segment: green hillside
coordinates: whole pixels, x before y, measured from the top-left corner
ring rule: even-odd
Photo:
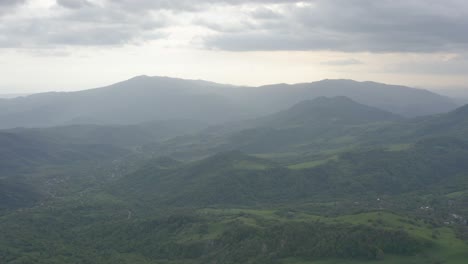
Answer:
[[[288,109],[266,117],[202,129],[197,123],[172,121],[120,126],[103,126],[85,125],[30,129],[21,128],[0,132],[0,231],[0,262],[9,264],[28,263],[233,263],[262,263],[295,264],[318,263],[413,263],[464,263],[468,257],[468,142],[466,138],[465,124],[468,116],[464,107],[450,113],[414,119],[406,119],[378,109],[359,104],[347,98],[337,97],[302,102]]]

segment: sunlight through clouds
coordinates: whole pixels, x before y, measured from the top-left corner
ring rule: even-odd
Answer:
[[[7,76],[0,88],[13,87],[27,90],[48,89],[75,89],[82,86],[97,84],[98,76],[94,77],[86,84],[73,81],[66,88],[65,81],[73,79],[65,68],[59,70],[64,79],[59,86],[49,80],[61,77],[51,74],[55,57],[75,62],[86,57],[90,65],[85,69],[78,70],[75,75],[85,75],[98,69],[110,69],[109,79],[120,80],[119,74],[126,71],[134,72],[135,66],[110,64],[100,54],[105,53],[114,59],[152,67],[138,69],[150,75],[175,75],[181,77],[204,73],[200,77],[223,82],[242,79],[245,84],[256,84],[269,82],[266,76],[279,74],[284,81],[295,82],[352,75],[356,79],[369,79],[394,83],[421,86],[434,82],[438,85],[459,85],[467,79],[464,70],[468,44],[468,4],[461,0],[438,1],[413,0],[409,1],[333,0],[293,1],[253,0],[152,1],[148,0],[36,0],[32,1],[2,1],[0,5],[0,54],[9,60],[16,60],[33,65],[35,60],[42,56],[44,62],[34,75],[41,76],[42,88],[14,77],[23,70],[0,65],[2,71],[17,74]],[[223,61],[227,64],[234,64],[235,72],[226,72],[212,76],[210,72],[219,71],[216,61]],[[276,65],[267,64],[268,56],[278,58],[284,55],[285,64],[280,72],[276,70]],[[264,69],[265,73],[250,74],[244,64]],[[171,62],[187,57],[184,67],[172,68]],[[411,55],[418,53],[427,60],[410,61]],[[444,56],[443,69],[436,70],[440,56]],[[155,57],[139,56],[131,57],[133,53],[154,54]],[[303,61],[287,61],[300,53]],[[448,81],[440,75],[458,76]],[[231,53],[248,61],[234,60]],[[388,75],[381,73],[390,68]],[[436,72],[439,78],[429,75]],[[420,75],[427,75],[427,81]]]

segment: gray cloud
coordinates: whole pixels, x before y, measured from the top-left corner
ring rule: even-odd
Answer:
[[[241,33],[220,32],[216,35],[205,39],[205,45],[210,48],[237,51],[266,50],[336,50],[350,52],[368,51],[373,52],[425,52],[466,50],[468,46],[468,2],[461,0],[412,0],[404,1],[382,0],[318,0],[308,1],[311,5],[299,6],[293,5],[285,9],[285,14],[277,19],[276,24],[271,22],[265,23],[257,19],[259,25],[255,30],[247,29]]]
[[[296,3],[301,1],[299,0],[197,0],[178,0],[176,1],[172,0],[108,0],[109,4],[120,7],[127,10],[146,10],[151,9],[158,10],[165,9],[163,10],[184,11],[196,11],[201,10],[205,8],[209,5],[230,5],[253,4],[267,4],[292,3]]]
[[[19,5],[24,3],[26,1],[24,0],[1,0],[0,3],[0,7],[9,7]]]
[[[148,40],[153,40],[166,36],[157,30],[166,26],[169,21],[162,14],[156,17],[152,16],[143,16],[130,12],[126,12],[92,4],[87,1],[76,1],[58,0],[57,5],[65,8],[60,10],[54,10],[54,15],[47,17],[35,18],[9,19],[0,24],[0,47],[7,48],[28,48],[32,49],[53,48],[64,46],[95,46],[133,44]]]
[[[106,0],[102,1],[92,0],[55,0],[57,5],[51,8],[48,16],[28,17],[19,17],[11,16],[0,24],[0,48],[55,48],[61,46],[92,46],[133,44],[165,37],[167,33],[160,31],[169,26],[175,25],[184,21],[185,12],[196,12],[206,10],[213,6],[246,4],[251,3],[267,3],[296,2],[289,0],[184,0],[177,1],[169,0]],[[9,10],[26,1],[0,0],[0,10]],[[204,27],[219,31],[226,31],[230,27],[220,27],[208,20],[200,20],[200,24],[204,23]],[[242,30],[248,23],[236,26],[232,25],[230,31]],[[177,14],[178,20],[172,20],[166,13]]]
[[[14,16],[3,16],[0,25],[0,47],[53,47],[67,45],[91,46],[96,45],[120,45],[165,37],[161,30],[174,25],[190,23],[211,30],[213,34],[200,36],[204,48],[235,51],[316,50],[326,50],[350,52],[436,52],[440,51],[459,52],[468,50],[468,2],[464,0],[312,0],[182,0],[56,0],[57,5],[51,9],[51,16],[13,18]],[[202,11],[210,12],[213,7],[245,5],[249,8],[237,8],[239,17],[224,19],[219,13],[214,16],[197,16],[191,21],[186,20],[190,15]],[[26,1],[24,0],[0,0],[0,14],[9,12]]]
[[[346,66],[363,64],[363,62],[356,59],[350,58],[351,59],[334,60],[321,62],[322,65],[337,66]]]
[[[57,4],[60,6],[67,8],[74,9],[78,9],[92,5],[92,3],[86,0],[56,0]]]
[[[218,31],[218,32],[231,33],[242,32],[246,30],[247,28],[252,29],[256,26],[254,25],[248,21],[241,21],[237,23],[228,23],[230,22],[220,23],[214,22],[210,20],[201,18],[199,18],[192,21],[197,25],[205,27],[211,30]]]
[[[283,16],[277,12],[269,8],[264,7],[260,7],[251,12],[251,15],[254,19],[265,20],[281,19]]]
[[[10,12],[15,8],[25,3],[27,1],[25,0],[0,0],[0,16],[1,16]]]
[[[386,69],[386,72],[392,72],[400,74],[416,74],[439,75],[468,75],[468,54],[464,54],[454,58],[446,60],[430,60],[418,62],[408,62],[402,63],[395,65],[390,66]]]

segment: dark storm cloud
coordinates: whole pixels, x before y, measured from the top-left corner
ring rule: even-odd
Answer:
[[[276,23],[264,23],[257,18],[258,25],[255,30],[247,29],[241,33],[219,32],[215,35],[205,39],[205,45],[210,48],[235,51],[282,50],[331,50],[351,52],[367,51],[372,52],[417,52],[456,51],[468,49],[468,1],[462,0],[408,0],[404,1],[392,0],[319,0],[315,1],[302,1],[312,4],[299,6],[295,5],[285,8],[283,16],[278,17]]]

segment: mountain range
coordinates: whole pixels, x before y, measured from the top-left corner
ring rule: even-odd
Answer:
[[[349,80],[325,80],[317,82],[292,85],[281,84],[257,87],[239,87],[196,80],[188,80],[160,77],[139,76],[128,80],[105,87],[75,92],[56,92],[37,94],[9,99],[0,99],[0,128],[29,127],[43,127],[80,124],[124,125],[177,119],[192,120],[217,124],[254,117],[258,117],[280,111],[304,100],[309,100],[323,96],[329,97],[346,96],[357,102],[400,115],[410,117],[439,113],[455,109],[457,105],[448,98],[428,91],[401,86],[393,86],[370,82],[357,82]]]
[[[258,87],[238,87],[201,81],[141,76],[107,87],[71,93],[48,93],[1,100],[0,163],[0,262],[10,264],[25,263],[136,263],[140,264],[263,263],[290,264],[373,263],[465,263],[468,256],[468,106],[457,107],[448,98],[422,90],[367,82],[362,83],[346,80],[325,80],[317,83]]]

